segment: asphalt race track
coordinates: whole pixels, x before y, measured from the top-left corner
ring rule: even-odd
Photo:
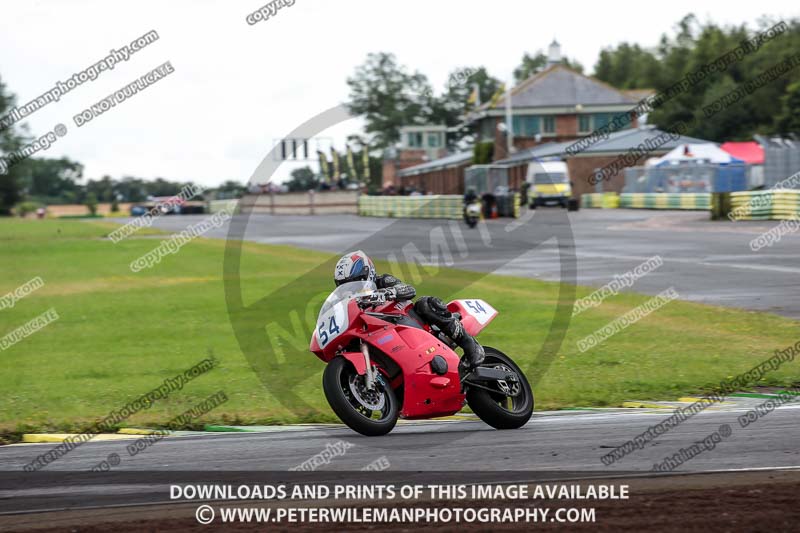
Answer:
[[[393,471],[429,472],[434,471],[482,472],[482,481],[524,479],[629,475],[633,472],[647,476],[653,466],[728,424],[731,435],[679,467],[674,472],[739,471],[753,469],[800,470],[800,427],[797,423],[800,401],[783,406],[743,429],[736,418],[764,400],[739,398],[711,407],[608,467],[599,458],[672,414],[670,409],[609,409],[539,412],[520,430],[497,432],[476,419],[400,423],[388,437],[365,438],[341,426],[316,425],[275,428],[261,432],[202,434],[167,437],[136,457],[129,457],[125,448],[131,441],[88,442],[45,468],[44,472],[85,472],[114,453],[125,459],[113,472],[229,472],[286,471],[341,440],[353,445],[319,470],[337,480],[337,471],[355,472],[384,456]],[[769,312],[800,318],[800,285],[795,282],[800,269],[797,235],[788,235],[770,248],[751,253],[748,243],[774,224],[763,222],[709,223],[706,213],[689,213],[613,210],[585,210],[569,214],[576,245],[579,284],[599,286],[655,255],[663,257],[664,265],[636,282],[633,291],[655,294],[673,286],[684,299]],[[343,215],[319,217],[252,215],[245,239],[264,243],[285,244],[341,253],[379,232],[381,245],[365,251],[383,259],[409,242],[424,243],[432,225],[450,222],[361,218]],[[6,481],[9,473],[19,474],[26,463],[55,445],[41,444],[0,447],[0,514],[88,505],[115,505],[164,501],[164,489],[153,484],[149,491],[123,485],[113,488],[97,484],[73,490],[22,488]],[[468,242],[491,236],[491,249],[455,261],[454,267],[559,281],[559,246],[549,241],[532,249],[525,233],[506,230],[507,221],[489,221],[484,230],[462,233]],[[163,217],[156,221],[156,227],[175,232],[206,217]],[[210,231],[208,237],[226,238],[227,226]],[[539,209],[533,216],[545,222],[554,214]]]
[[[566,479],[649,473],[653,465],[699,441],[728,423],[731,435],[674,470],[678,472],[740,471],[750,469],[800,469],[800,428],[796,422],[800,405],[786,404],[744,429],[739,426],[737,418],[762,400],[744,399],[707,409],[608,467],[599,458],[672,414],[668,409],[616,409],[585,411],[536,412],[530,422],[519,430],[497,432],[479,421],[433,421],[401,423],[388,437],[365,438],[341,426],[295,426],[257,433],[220,433],[166,438],[135,457],[129,457],[125,447],[133,441],[87,442],[45,468],[40,474],[88,472],[95,464],[116,452],[124,461],[110,473],[144,472],[153,477],[148,491],[126,485],[113,488],[95,483],[77,490],[19,488],[3,476],[13,472],[19,476],[25,464],[56,445],[52,444],[14,445],[0,448],[0,514],[72,507],[162,502],[167,498],[164,488],[156,486],[157,472],[231,472],[286,471],[326,449],[327,445],[343,441],[353,445],[319,469],[323,480],[341,481],[340,471],[356,472],[381,457],[387,458],[391,470],[423,473],[445,471],[480,472],[482,482],[502,482],[511,480]],[[58,481],[62,486],[70,486],[70,475]]]
[[[619,210],[586,209],[569,214],[569,225],[574,236],[578,285],[601,286],[657,254],[665,261],[661,267],[638,280],[630,290],[647,294],[656,294],[672,286],[684,300],[776,313],[800,319],[800,285],[797,281],[800,269],[800,235],[789,233],[774,245],[752,252],[749,242],[779,223],[766,221],[710,222],[707,212],[663,212],[647,210]],[[449,228],[450,221],[407,219],[386,219],[340,215],[318,216],[275,216],[249,215],[245,238],[255,242],[291,245],[343,254],[369,238],[370,249],[364,249],[371,257],[384,258],[411,242],[427,257],[432,257],[430,233],[432,228]],[[472,246],[466,259],[453,254],[452,266],[464,269],[560,281],[559,247],[553,239],[536,246],[536,238],[523,231],[506,231],[509,219],[487,221],[484,231],[489,237],[456,222],[466,242],[490,242],[491,246]],[[166,216],[156,219],[154,227],[177,232],[205,218],[201,216]],[[534,218],[527,225],[546,224],[562,215],[552,208],[527,212]],[[229,232],[227,226],[210,230],[205,236],[225,238]]]

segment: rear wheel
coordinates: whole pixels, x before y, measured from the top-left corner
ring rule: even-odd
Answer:
[[[367,390],[365,376],[358,374],[352,364],[343,357],[335,357],[326,367],[323,376],[323,389],[328,403],[339,418],[353,430],[367,436],[377,436],[389,433],[396,424],[399,414],[399,403],[394,392],[381,375],[377,374],[374,390]]]
[[[523,372],[513,360],[498,350],[488,347],[484,347],[486,356],[484,362],[479,366],[498,369],[514,374],[516,380],[498,381],[488,381],[481,384],[497,391],[496,393],[474,387],[470,387],[467,392],[467,401],[470,407],[480,419],[489,425],[497,429],[515,429],[524,425],[531,417],[534,405],[534,397],[530,386]]]

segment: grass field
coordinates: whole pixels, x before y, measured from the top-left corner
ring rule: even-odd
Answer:
[[[298,343],[285,345],[284,381],[302,379],[293,389],[311,408],[300,411],[286,407],[267,392],[239,348],[226,308],[222,274],[224,241],[198,238],[153,267],[134,274],[128,267],[131,261],[158,246],[160,237],[149,230],[116,244],[103,237],[116,226],[112,223],[63,220],[0,220],[0,297],[38,275],[46,285],[0,313],[0,338],[52,307],[61,318],[0,353],[0,440],[13,441],[23,432],[80,430],[213,353],[220,365],[176,393],[125,421],[122,426],[158,426],[221,389],[230,401],[197,420],[195,426],[205,423],[276,423],[335,420],[323,396],[319,379],[324,365]],[[559,352],[535,388],[537,409],[577,406],[609,406],[631,399],[670,399],[707,390],[723,379],[745,371],[798,340],[797,322],[777,316],[674,301],[587,352],[579,353],[576,342],[650,298],[628,293],[614,297],[572,319]],[[529,363],[544,340],[555,308],[558,284],[451,270],[435,276],[437,287],[424,288],[440,296],[485,298],[502,312],[480,337],[484,344],[499,347],[523,363]],[[331,258],[327,254],[287,247],[244,243],[241,276],[245,303],[255,302]],[[305,317],[306,296],[331,288],[331,272],[314,275],[294,290],[293,297],[269,300],[271,312],[288,316],[297,307]],[[800,363],[794,362],[765,377],[759,385],[787,385],[800,379]],[[592,289],[578,288],[578,297],[589,294]]]

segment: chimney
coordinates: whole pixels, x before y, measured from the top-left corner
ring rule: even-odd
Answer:
[[[549,46],[548,51],[548,60],[547,65],[548,67],[562,63],[561,62],[561,52],[559,43],[554,39]]]

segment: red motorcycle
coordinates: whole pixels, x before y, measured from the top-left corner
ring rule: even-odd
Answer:
[[[485,346],[486,358],[482,364],[465,375],[458,373],[459,357],[454,350],[456,344],[436,327],[425,324],[416,314],[410,302],[387,301],[385,295],[370,281],[356,281],[340,285],[323,303],[309,349],[327,364],[323,377],[323,389],[331,408],[344,423],[357,432],[369,436],[384,435],[391,431],[400,417],[407,419],[423,419],[453,415],[461,410],[465,403],[486,423],[497,429],[514,429],[523,426],[530,419],[534,405],[533,393],[525,375],[512,359],[496,349]],[[475,336],[497,316],[498,312],[482,299],[454,300],[446,307],[460,319],[468,334]]]

